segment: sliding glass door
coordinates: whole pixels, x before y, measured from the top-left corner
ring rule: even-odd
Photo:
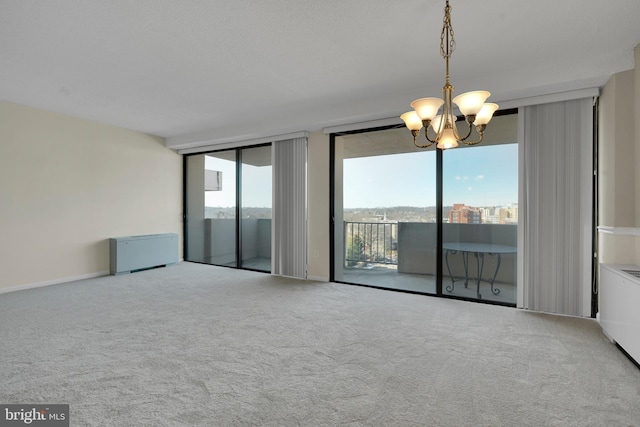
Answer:
[[[452,296],[489,301],[496,301],[512,304],[516,304],[516,265],[518,210],[518,143],[492,141],[489,134],[486,143],[475,146],[462,146],[443,152],[443,294]],[[490,125],[497,127],[504,124],[504,120],[515,119],[516,115],[497,117]]]
[[[516,305],[516,277],[518,202],[518,167],[517,114],[503,114],[495,117],[486,131],[483,142],[476,146],[461,146],[445,151],[415,148],[407,128],[376,129],[332,136],[333,164],[333,259],[331,279],[340,282]]]
[[[265,271],[271,271],[270,253],[271,246],[271,145],[257,147],[228,150],[204,154],[189,155],[185,159],[185,199],[186,221],[185,230],[186,242],[185,260],[209,264]]]
[[[241,260],[243,268],[271,272],[271,231],[272,209],[272,180],[271,145],[241,150],[241,189],[240,193],[241,199]]]
[[[236,151],[226,151],[221,153],[202,154],[187,156],[185,161],[186,173],[186,206],[186,231],[185,260],[190,261],[218,265],[237,266],[236,221],[237,212],[236,197]]]
[[[401,129],[384,129],[370,132],[335,136],[334,141],[334,205],[334,280],[357,284],[427,293],[436,293],[436,152],[419,150],[411,144],[406,144],[406,133]]]

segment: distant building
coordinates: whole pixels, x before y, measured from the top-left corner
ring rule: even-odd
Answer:
[[[483,210],[479,208],[470,207],[463,204],[454,204],[452,209],[449,212],[448,223],[483,224]]]
[[[500,224],[518,224],[518,204],[513,204],[496,209],[496,215]]]

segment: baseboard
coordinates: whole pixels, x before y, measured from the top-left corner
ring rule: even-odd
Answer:
[[[311,281],[328,282],[329,282],[329,278],[328,277],[318,276],[314,276],[308,275],[307,278],[307,280]]]
[[[100,277],[109,275],[109,270],[105,271],[63,278],[56,279],[48,281],[21,285],[19,286],[4,288],[0,288],[0,294],[43,287],[53,285],[82,280]]]

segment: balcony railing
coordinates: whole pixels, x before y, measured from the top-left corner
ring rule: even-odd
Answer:
[[[379,270],[373,267],[388,267],[385,269],[394,269],[399,273],[433,275],[437,274],[437,224],[429,222],[352,222],[344,221],[344,267],[355,267]],[[477,243],[517,246],[517,225],[513,224],[443,224],[443,237],[445,242],[454,242]],[[498,276],[495,280],[504,283],[515,283],[516,263],[516,253],[502,255]],[[463,257],[450,257],[449,264],[451,271],[456,277],[464,274],[465,270]],[[487,269],[493,268],[488,260]]]
[[[375,264],[397,265],[398,260],[397,255],[397,249],[398,224],[394,222],[344,222],[345,260],[345,266],[353,266]]]

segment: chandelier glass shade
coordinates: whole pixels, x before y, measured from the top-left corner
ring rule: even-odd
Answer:
[[[410,104],[413,110],[405,113],[400,116],[414,137],[414,144],[420,148],[426,148],[436,143],[437,148],[442,149],[455,148],[461,142],[467,145],[475,145],[482,141],[485,128],[498,108],[497,104],[485,102],[491,94],[487,91],[470,91],[452,98],[454,87],[450,84],[449,67],[449,60],[455,47],[455,40],[451,20],[451,8],[447,0],[446,5],[440,44],[440,50],[446,64],[446,80],[442,90],[442,98],[423,98],[417,99]],[[454,113],[454,103],[465,118],[466,129],[461,136],[456,125],[457,117]],[[417,137],[423,126],[425,136],[428,142],[424,144],[417,144]],[[474,128],[476,132],[475,139],[470,139]]]

